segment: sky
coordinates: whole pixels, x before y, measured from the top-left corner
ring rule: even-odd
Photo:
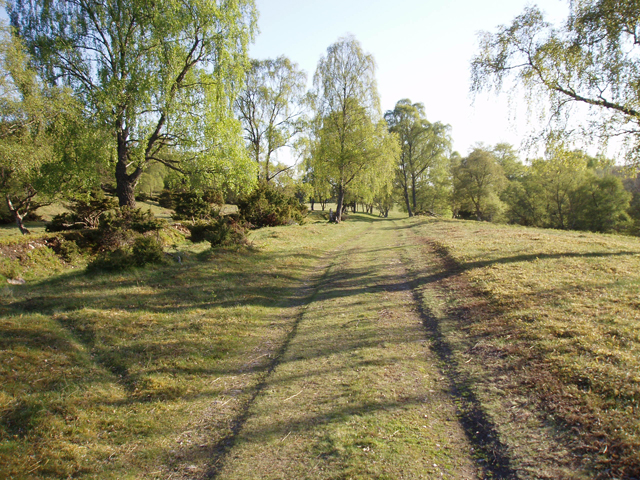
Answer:
[[[495,32],[498,25],[508,24],[528,6],[537,5],[555,23],[567,17],[569,0],[540,0],[534,3],[521,0],[393,0],[325,0],[321,1],[299,0],[257,0],[260,32],[250,50],[251,58],[263,59],[286,55],[308,74],[309,87],[319,59],[326,54],[326,49],[342,36],[353,34],[367,52],[373,55],[377,64],[377,81],[383,112],[394,108],[396,101],[405,98],[424,104],[427,119],[432,122],[438,121],[450,125],[455,150],[465,156],[478,141],[492,146],[499,142],[508,142],[518,148],[535,126],[528,122],[523,108],[510,106],[509,95],[483,94],[474,99],[470,95],[470,60],[478,50],[477,34],[481,31]],[[524,107],[524,101],[513,97],[512,104]]]

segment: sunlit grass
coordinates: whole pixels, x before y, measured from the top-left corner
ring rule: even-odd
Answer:
[[[415,231],[447,253],[460,270],[449,279],[449,287],[460,301],[449,306],[449,314],[459,315],[456,328],[461,329],[465,338],[458,337],[461,363],[466,370],[475,374],[489,397],[502,389],[545,412],[547,426],[561,429],[570,447],[574,463],[601,473],[611,470],[616,475],[637,475],[640,471],[640,344],[640,301],[640,244],[637,238],[576,232],[528,229],[474,222],[441,221],[416,224]],[[466,278],[480,297],[465,295],[465,285],[456,278]],[[504,408],[499,401],[495,401],[496,408]],[[451,337],[455,343],[456,333],[452,332]]]
[[[179,246],[167,265],[116,274],[67,273],[44,281],[28,281],[26,285],[4,287],[0,300],[0,378],[4,379],[0,399],[0,478],[60,478],[84,476],[103,478],[151,478],[198,455],[198,444],[211,444],[228,433],[230,423],[289,329],[289,310],[297,286],[316,260],[316,255],[329,238],[342,235],[340,226],[316,226],[261,230],[252,237],[252,246],[231,250],[206,250],[197,246],[186,250]]]

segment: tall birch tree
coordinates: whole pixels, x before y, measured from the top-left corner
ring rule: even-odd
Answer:
[[[381,113],[375,75],[376,66],[372,55],[364,52],[360,43],[352,36],[341,38],[328,48],[326,56],[320,59],[314,78],[314,94],[316,115],[314,123],[314,149],[312,155],[315,173],[331,182],[337,197],[336,221],[340,223],[346,193],[349,187],[363,178],[368,170],[385,172],[384,164],[397,162],[399,151],[397,139],[389,133]]]
[[[143,172],[153,163],[160,163],[176,171],[206,175],[213,173],[240,174],[251,171],[251,165],[236,166],[247,158],[242,143],[240,126],[234,115],[233,103],[247,66],[247,47],[255,31],[257,14],[253,0],[104,0],[12,0],[8,7],[11,22],[35,59],[41,74],[48,82],[70,85],[89,111],[110,130],[115,154],[115,181],[120,205],[135,206],[135,189]]]

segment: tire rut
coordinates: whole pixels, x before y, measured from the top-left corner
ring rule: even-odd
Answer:
[[[288,350],[292,340],[296,337],[300,323],[304,317],[308,306],[313,302],[332,269],[339,261],[343,246],[352,239],[352,235],[341,242],[339,246],[326,253],[320,261],[313,276],[303,288],[296,302],[291,307],[298,309],[292,326],[284,341],[265,370],[241,408],[239,413],[232,422],[230,432],[210,448],[211,455],[211,464],[203,478],[209,480],[217,479],[227,458],[235,445],[239,435],[251,414],[251,409],[256,400],[269,384],[269,380]]]
[[[486,477],[500,479],[517,480],[519,476],[512,466],[507,446],[500,441],[496,426],[489,417],[475,393],[470,379],[461,370],[453,352],[452,347],[443,334],[437,317],[425,305],[420,288],[439,289],[438,282],[460,272],[460,267],[442,248],[427,239],[419,238],[409,229],[410,243],[427,248],[420,253],[429,255],[442,268],[439,273],[426,273],[427,282],[412,273],[408,281],[417,309],[421,317],[425,329],[433,341],[432,350],[440,362],[440,367],[450,386],[450,393],[457,406],[459,421],[468,439],[473,446],[479,459],[478,466],[484,473]],[[407,257],[401,259],[409,274],[408,261]]]

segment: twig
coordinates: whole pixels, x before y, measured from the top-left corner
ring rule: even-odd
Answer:
[[[301,394],[304,389],[304,387],[301,391],[296,394],[291,396],[292,397],[289,397],[284,400],[283,399],[283,403]]]

